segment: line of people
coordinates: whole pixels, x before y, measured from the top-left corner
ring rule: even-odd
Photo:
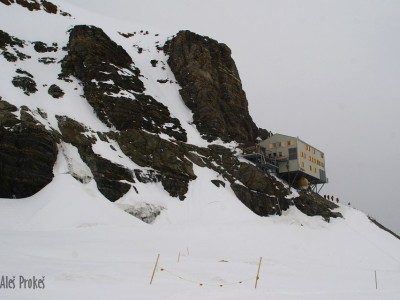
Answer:
[[[335,202],[335,198],[332,194],[331,196],[329,195],[324,195],[324,198],[328,200],[332,200],[330,201]],[[336,197],[336,202],[339,203],[339,199],[340,198]]]

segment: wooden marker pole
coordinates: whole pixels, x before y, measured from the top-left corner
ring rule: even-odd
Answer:
[[[376,289],[378,289],[377,278],[377,273],[375,269],[375,283]]]
[[[178,258],[178,264],[180,260],[180,253],[179,251]]]
[[[152,274],[150,282],[150,286],[152,284],[156,269],[157,269],[158,262],[159,260],[160,254],[158,254],[154,268]]]
[[[259,261],[258,268],[258,269],[256,277],[255,285],[255,289],[257,288],[257,284],[258,282],[260,269],[262,260],[262,258],[261,256]]]

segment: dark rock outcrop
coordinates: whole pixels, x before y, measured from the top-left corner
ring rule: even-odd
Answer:
[[[37,42],[33,42],[35,51],[39,53],[54,52],[56,52],[58,49],[56,42],[55,44],[54,42],[52,46],[49,46],[45,43],[44,42],[36,41]]]
[[[41,5],[42,3],[43,8],[47,13],[56,14],[57,14],[58,10],[57,6],[54,4],[50,2],[45,0],[41,0]]]
[[[17,73],[23,75],[25,75],[33,79],[34,78],[33,75],[26,71],[21,69],[17,69],[16,72]]]
[[[32,195],[49,183],[53,177],[52,169],[57,156],[57,142],[62,149],[67,142],[76,147],[81,158],[91,171],[90,176],[77,174],[70,168],[72,176],[83,182],[93,177],[100,192],[111,201],[117,201],[131,189],[139,193],[135,183],[160,182],[169,194],[182,200],[186,199],[190,182],[196,179],[196,166],[213,170],[217,175],[210,181],[221,189],[232,189],[235,194],[247,207],[260,216],[279,214],[293,204],[308,215],[321,215],[327,220],[340,214],[332,212],[335,205],[312,193],[302,193],[297,199],[287,199],[288,192],[284,185],[273,177],[261,171],[253,164],[244,162],[238,158],[235,150],[219,145],[200,147],[186,143],[186,133],[177,119],[170,115],[168,108],[146,93],[139,70],[125,50],[114,42],[99,28],[83,25],[72,28],[66,49],[68,53],[62,61],[62,72],[58,78],[68,80],[72,75],[81,81],[85,97],[101,121],[113,129],[106,132],[94,132],[81,123],[66,116],[57,116],[59,132],[47,129],[34,118],[38,113],[43,119],[47,119],[46,111],[39,109],[33,113],[26,107],[18,108],[0,99],[0,197],[26,197]],[[248,113],[247,100],[228,47],[213,40],[186,31],[180,33],[165,45],[164,49],[169,55],[169,63],[182,89],[181,94],[186,104],[194,112],[194,122],[200,132],[209,140],[221,139],[225,141],[234,140],[245,143],[254,143],[257,137],[266,138],[271,134],[266,130],[257,128]],[[122,152],[141,167],[133,170],[104,158],[95,153],[93,145],[99,140],[110,143],[111,150],[117,151],[113,145],[117,143]],[[4,56],[11,62],[28,57],[20,51],[26,43],[0,30],[0,47]],[[37,90],[31,73],[18,69],[13,83],[29,94]],[[34,48],[40,53],[57,51],[57,45],[49,46],[41,42],[34,42]],[[56,85],[52,85],[47,92],[55,98],[63,96],[63,91]],[[150,60],[150,65],[163,68],[164,61]],[[38,58],[42,63],[53,62],[52,58]],[[14,112],[20,112],[20,120],[15,116]]]
[[[64,92],[60,87],[55,84],[53,84],[49,87],[48,92],[52,97],[57,99],[62,97],[64,96]]]
[[[10,46],[12,47],[17,46],[21,48],[25,46],[24,45],[23,41],[15,37],[11,36],[7,33],[1,30],[0,31],[0,49],[4,50],[6,46]]]
[[[168,63],[181,87],[180,93],[185,103],[193,112],[194,123],[199,131],[209,140],[214,140],[220,138],[225,141],[235,140],[239,142],[250,141],[255,141],[258,135],[258,129],[249,114],[247,101],[236,66],[231,56],[231,51],[227,46],[209,38],[198,35],[189,31],[180,31],[177,35],[165,44],[164,50],[169,56]]]
[[[43,58],[39,58],[38,60],[40,63],[47,64],[51,64],[56,63],[56,59],[51,57],[41,57]]]
[[[24,92],[24,94],[29,95],[36,92],[37,90],[36,82],[30,77],[26,76],[15,76],[12,81],[12,83],[14,86],[19,88],[23,90]]]
[[[120,145],[122,151],[136,163],[144,167],[148,166],[160,172],[161,176],[161,181],[165,190],[173,197],[178,197],[183,200],[188,189],[188,184],[190,180],[194,180],[196,177],[193,171],[193,163],[185,157],[187,151],[184,143],[174,143],[163,139],[156,135],[150,134],[139,130],[131,129],[123,131],[118,135],[117,140]]]
[[[258,215],[263,216],[276,215],[276,214],[280,215],[282,210],[287,209],[289,206],[288,201],[284,198],[279,198],[273,195],[270,196],[264,193],[255,191],[248,188],[247,187],[237,183],[233,183],[231,186],[235,194],[241,201],[244,204],[251,210]]]
[[[91,145],[97,140],[93,132],[91,138],[87,129],[81,123],[64,116],[57,116],[58,124],[64,141],[77,147],[79,153],[82,159],[88,166],[92,172],[98,188],[103,195],[111,201],[116,201],[131,189],[131,184],[125,182],[134,183],[133,174],[129,170],[122,166],[116,164],[94,153]]]
[[[43,0],[37,1],[39,0],[0,0],[0,3],[2,3],[6,5],[10,5],[14,3],[15,3],[31,11],[37,11],[42,9],[46,12],[52,14],[57,14],[58,10],[57,6],[49,1]],[[60,12],[61,15],[66,15],[70,16],[70,14],[66,13]]]
[[[14,0],[0,0],[0,3],[2,3],[8,6],[12,4],[13,2],[14,4]]]
[[[23,60],[24,60],[31,57],[30,56],[25,54],[20,51],[24,46],[25,45],[24,41],[12,36],[5,32],[1,30],[0,31],[0,50],[2,50],[0,54],[1,55],[8,61],[10,62],[14,62],[18,60],[18,59]]]
[[[98,117],[109,126],[115,126],[116,130],[139,129],[154,133],[164,133],[179,140],[186,141],[186,132],[182,128],[178,119],[172,117],[167,107],[157,101],[152,97],[144,93],[145,89],[140,77],[140,70],[135,67],[131,58],[122,47],[113,42],[100,28],[82,25],[74,27],[71,31],[68,46],[68,55],[63,59],[61,77],[72,75],[81,80],[83,84],[85,97],[94,109]]]
[[[328,200],[316,193],[309,191],[299,191],[300,197],[294,198],[293,202],[296,207],[305,214],[309,216],[322,216],[328,223],[330,218],[342,217],[341,213],[331,211],[339,207],[336,204]]]
[[[30,113],[29,109],[25,107],[21,107],[21,118],[19,121],[12,112],[19,111],[16,107],[0,99],[0,198],[21,198],[30,196],[36,193],[48,184],[53,179],[53,166],[57,157],[57,140],[55,136],[44,128]]]

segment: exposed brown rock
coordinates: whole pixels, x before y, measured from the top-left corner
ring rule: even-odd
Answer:
[[[0,3],[2,3],[8,6],[12,4],[13,2],[14,4],[14,0],[0,0]]]
[[[19,88],[23,90],[24,92],[24,94],[29,95],[36,92],[37,90],[36,83],[31,77],[25,76],[15,76],[12,81],[12,83],[14,86]]]
[[[16,0],[16,3],[30,10],[30,11],[39,10],[41,9],[40,3],[35,0],[29,0],[31,1],[25,0]]]
[[[134,129],[130,129],[121,132],[117,139],[122,151],[136,163],[144,167],[151,167],[160,172],[161,176],[161,181],[165,190],[173,197],[178,197],[183,200],[188,189],[188,184],[190,180],[194,180],[196,176],[193,171],[193,164],[185,157],[187,150],[184,143],[175,143],[162,139],[158,136]]]
[[[58,11],[57,6],[50,2],[45,0],[41,0],[41,3],[44,9],[47,13],[56,14],[57,14]]]
[[[45,0],[40,0],[40,2],[37,0],[0,0],[0,3],[2,3],[6,5],[10,5],[14,3],[18,4],[21,6],[26,8],[31,11],[37,11],[42,9],[49,13],[53,14],[57,14],[58,10],[57,6],[50,2]]]
[[[231,186],[235,194],[241,201],[244,204],[251,210],[259,216],[280,215],[282,210],[284,210],[289,207],[287,199],[274,197],[273,195],[270,196],[264,193],[255,191],[248,188],[242,185],[234,182]],[[280,208],[279,204],[284,204],[283,207]]]
[[[144,94],[144,86],[140,78],[140,70],[135,67],[131,58],[122,47],[117,45],[99,28],[81,25],[74,27],[71,31],[68,46],[68,54],[62,61],[63,78],[73,75],[83,82],[85,96],[94,109],[99,118],[106,124],[120,130],[135,128],[144,130],[154,133],[164,133],[182,141],[186,141],[186,133],[177,119],[172,117],[167,107],[157,101],[149,95]]]
[[[93,175],[99,190],[103,195],[111,201],[116,201],[131,189],[131,185],[125,182],[135,183],[132,173],[124,167],[116,164],[94,153],[92,145],[96,140],[92,132],[92,137],[88,137],[90,133],[88,131],[82,124],[65,116],[57,116],[58,124],[62,134],[62,139],[66,142],[76,146],[82,159],[89,167]]]
[[[53,166],[57,157],[57,149],[55,136],[44,128],[38,121],[33,118],[28,109],[23,107],[21,110],[21,120],[18,120],[11,112],[19,110],[16,107],[0,99],[0,198],[21,198],[30,196],[36,193],[48,184],[53,179]]]
[[[56,63],[56,59],[51,57],[41,57],[43,58],[39,58],[38,61],[39,62],[45,64],[52,64]]]
[[[34,78],[33,75],[26,71],[21,69],[17,69],[16,72],[17,73],[22,75],[26,75],[31,78]]]
[[[24,41],[12,36],[5,32],[1,30],[0,31],[0,50],[2,50],[0,53],[6,60],[10,62],[14,62],[18,60],[18,59],[23,60],[24,60],[31,57],[30,56],[23,53],[18,50],[17,47],[19,48],[23,48],[24,46]]]
[[[293,202],[296,207],[305,214],[309,216],[322,216],[328,223],[331,217],[332,218],[342,217],[341,213],[331,211],[339,207],[334,203],[325,199],[318,194],[310,191],[299,191],[301,197],[294,198]]]
[[[5,49],[6,46],[12,46],[10,47],[17,46],[22,48],[24,45],[23,41],[17,38],[12,36],[5,32],[1,30],[0,31],[0,49]]]
[[[0,189],[6,191],[1,197],[21,197],[30,196],[51,181],[53,164],[57,155],[56,143],[59,139],[76,147],[82,159],[90,169],[100,192],[111,201],[116,201],[132,188],[138,193],[134,183],[161,182],[165,190],[172,196],[184,200],[191,181],[196,179],[194,165],[213,170],[218,174],[210,181],[220,188],[231,188],[235,194],[247,207],[260,216],[279,214],[293,204],[307,215],[321,215],[327,220],[341,215],[332,211],[335,205],[310,192],[305,192],[295,199],[287,199],[287,189],[275,178],[261,171],[251,164],[239,161],[234,150],[218,145],[211,145],[203,148],[185,143],[187,135],[177,120],[171,116],[168,109],[146,93],[139,71],[125,50],[114,42],[99,28],[87,26],[77,26],[71,29],[67,56],[63,59],[61,77],[68,80],[68,76],[74,76],[82,82],[85,97],[101,120],[107,125],[116,129],[109,132],[93,132],[78,121],[61,115],[57,117],[60,134],[45,130],[44,126],[39,124],[27,108],[22,108],[20,121],[14,114],[18,108],[0,99]],[[254,142],[257,137],[266,138],[271,132],[256,127],[248,113],[247,102],[237,71],[228,47],[210,39],[187,32],[181,32],[164,47],[170,56],[169,62],[182,89],[181,94],[186,104],[194,112],[194,122],[200,132],[210,140],[220,138],[226,141]],[[93,151],[93,144],[99,139],[104,142],[118,142],[120,149],[143,169],[130,170],[98,155]],[[23,46],[24,42],[0,31],[0,47],[4,56],[15,60],[24,59],[24,54],[14,48]],[[19,78],[14,80],[16,85],[22,88],[28,93],[33,91],[33,76],[27,71],[18,69]],[[35,42],[35,49],[40,53],[58,50],[56,45],[49,46],[41,42]],[[57,85],[51,85],[48,92],[54,97],[62,96],[63,92]],[[149,63],[155,67],[161,67],[165,63],[153,60]],[[169,135],[171,139],[160,138],[159,133]],[[38,109],[38,113],[46,119],[46,112]],[[83,181],[78,175],[70,174]]]
[[[57,99],[63,97],[64,95],[64,93],[62,89],[58,86],[54,84],[53,84],[49,87],[48,92],[52,97]]]
[[[176,36],[166,43],[164,50],[169,56],[168,63],[182,89],[180,93],[185,103],[194,113],[193,120],[199,131],[209,140],[214,140],[220,138],[225,141],[235,140],[240,142],[247,141],[255,141],[259,131],[248,112],[248,104],[235,63],[231,57],[231,51],[227,46],[209,38],[198,35],[189,31],[180,31]]]
[[[37,42],[33,42],[35,51],[39,53],[54,52],[56,52],[58,49],[56,42],[55,44],[54,42],[52,46],[49,46],[45,43],[44,42],[36,41]]]

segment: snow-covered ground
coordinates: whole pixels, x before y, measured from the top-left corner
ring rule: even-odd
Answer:
[[[1,276],[16,276],[16,289],[0,289],[0,299],[230,299],[335,299],[398,299],[400,295],[400,241],[371,223],[363,213],[342,205],[339,210],[345,217],[326,223],[319,217],[307,217],[295,208],[286,211],[284,215],[264,218],[252,214],[234,196],[228,197],[210,183],[209,177],[214,175],[209,170],[198,168],[195,173],[201,178],[190,186],[189,198],[183,202],[170,200],[154,224],[148,225],[120,210],[101,195],[91,183],[83,185],[67,174],[57,175],[51,184],[36,195],[26,199],[0,199],[0,254]],[[19,276],[26,278],[44,278],[45,289],[24,289],[19,287]],[[151,286],[149,283],[158,253],[161,257]],[[262,260],[257,290],[254,287],[260,256]],[[155,193],[154,198],[162,202],[162,195]],[[378,289],[375,284],[375,270],[377,275]]]
[[[190,183],[185,202],[171,197],[162,188],[160,183],[134,183],[139,195],[133,189],[114,205],[103,197],[97,189],[89,169],[80,158],[76,148],[71,145],[62,143],[54,170],[55,177],[49,185],[34,196],[24,199],[0,199],[0,299],[256,299],[400,299],[400,241],[372,224],[365,214],[346,206],[340,206],[339,210],[345,217],[326,223],[319,217],[307,217],[295,208],[288,209],[283,215],[264,218],[256,216],[237,199],[227,183],[225,188],[214,186],[209,180],[219,178],[213,170],[197,167],[193,168],[198,178]],[[63,5],[62,9],[71,13],[72,18],[50,15],[44,12],[31,12],[17,5],[6,7],[1,4],[0,9],[8,12],[0,17],[0,29],[27,41],[27,45],[22,51],[32,55],[31,59],[13,64],[1,57],[0,90],[4,99],[17,106],[26,105],[34,112],[39,108],[48,114],[47,126],[57,129],[56,114],[70,116],[95,131],[111,130],[98,120],[86,100],[81,98],[82,88],[76,80],[69,83],[58,80],[56,76],[61,70],[59,64],[43,65],[37,61],[41,56],[33,50],[32,41],[58,42],[59,52],[44,54],[60,60],[66,53],[60,49],[67,43],[68,35],[66,31],[76,24],[92,24],[100,27],[129,53],[142,73],[147,93],[169,107],[171,114],[178,118],[188,134],[188,142],[200,146],[207,145],[191,122],[192,114],[182,102],[172,73],[166,64],[166,56],[155,47],[163,44],[168,35],[144,26],[106,18],[60,1]],[[10,83],[16,67],[31,72],[38,84],[39,92],[28,97]],[[124,212],[120,207],[145,203],[163,208],[155,221],[149,225]],[[117,151],[110,151],[110,144],[98,140],[94,147],[95,152],[112,161],[132,169],[139,167],[127,158],[115,143],[110,142]],[[64,98],[56,100],[50,97],[43,85],[57,83],[66,93]],[[29,279],[36,278],[43,279],[44,288],[20,288],[19,276]],[[3,287],[7,276],[12,279],[15,275],[15,289]],[[161,257],[151,286],[149,283],[158,253]],[[150,32],[126,38],[117,33],[140,32],[142,30]],[[257,289],[254,288],[260,257],[262,261]],[[151,59],[159,60],[157,67],[151,67]],[[173,81],[167,84],[157,83],[157,79]],[[81,178],[85,185],[74,179],[71,174]],[[138,45],[144,49],[140,55],[137,51]]]

